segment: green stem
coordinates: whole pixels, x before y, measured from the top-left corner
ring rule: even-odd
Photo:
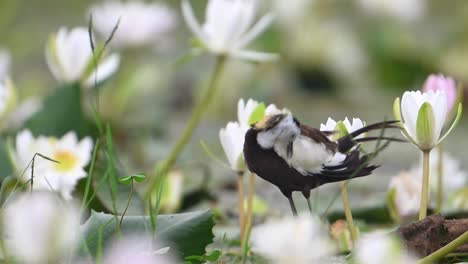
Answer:
[[[465,243],[468,243],[468,231],[466,231],[466,232],[448,244],[422,259],[417,262],[417,264],[427,264],[434,263],[434,262],[443,258],[450,253],[454,251],[459,247]]]
[[[225,56],[221,55],[217,57],[215,68],[211,79],[208,87],[203,96],[193,111],[193,113],[183,133],[178,140],[176,144],[165,161],[163,172],[167,172],[170,170],[185,147],[189,141],[194,131],[201,119],[204,113],[209,105],[213,99],[216,92],[217,84],[220,78],[225,65],[226,60]],[[145,197],[148,198],[156,183],[156,178],[153,174],[149,179],[148,189],[146,190]]]
[[[132,179],[131,184],[131,188],[128,198],[126,207],[123,212],[119,223],[120,229],[122,226],[123,220],[126,213],[130,205],[131,200],[134,188],[134,184]]]
[[[255,176],[252,172],[249,177],[249,182],[248,187],[249,185],[247,200],[247,210],[245,215],[244,226],[242,233],[242,240],[243,238],[241,245],[244,249],[244,245],[248,244],[248,238],[247,234],[248,230],[250,230],[252,222],[252,221],[253,199],[255,187]]]
[[[238,172],[237,180],[238,186],[238,214],[240,229],[240,237],[241,245],[243,245],[244,237],[245,219],[244,197],[245,196],[244,191],[244,183],[243,172]]]
[[[421,195],[421,199],[419,215],[419,220],[421,220],[425,218],[427,213],[428,201],[429,178],[429,167],[430,155],[430,151],[423,151],[423,178]]]
[[[350,207],[349,199],[347,191],[347,181],[344,181],[340,182],[341,193],[344,207],[346,220],[351,234],[351,238],[354,244],[358,240],[358,235],[356,227],[354,224],[352,213]]]
[[[444,165],[443,163],[444,157],[443,153],[444,151],[442,143],[438,143],[438,162],[437,166],[438,176],[437,195],[437,203],[436,212],[438,213],[441,211],[443,202],[443,180],[444,174],[443,176],[444,169]]]

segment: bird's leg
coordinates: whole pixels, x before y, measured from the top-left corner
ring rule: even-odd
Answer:
[[[309,196],[308,198],[306,198],[309,210],[312,215],[313,215],[313,212],[310,198]]]
[[[294,216],[295,216],[299,215],[297,214],[297,210],[293,200],[292,197],[292,195],[288,195],[290,196],[287,196],[288,200],[289,200],[290,206]]]
[[[313,215],[312,204],[311,205],[310,194],[310,190],[306,190],[302,191],[303,195],[305,198],[307,202],[308,207],[311,214]]]

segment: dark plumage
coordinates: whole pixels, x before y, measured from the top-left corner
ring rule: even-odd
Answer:
[[[277,115],[265,121],[261,126],[255,125],[250,128],[245,135],[244,152],[244,157],[249,170],[253,172],[263,179],[277,186],[283,194],[289,199],[294,213],[295,209],[292,199],[292,192],[299,191],[308,199],[310,195],[310,190],[327,183],[336,182],[364,176],[371,174],[378,166],[368,165],[369,155],[360,155],[358,143],[366,141],[365,138],[356,140],[355,137],[370,130],[385,128],[393,128],[395,121],[390,121],[373,124],[358,130],[334,142],[330,140],[326,137],[334,132],[323,132],[317,129],[308,126],[302,125],[294,118],[294,122],[300,129],[300,135],[306,137],[311,140],[312,144],[317,143],[317,145],[323,144],[326,150],[336,154],[337,150],[347,156],[341,163],[328,166],[323,165],[320,171],[316,172],[301,173],[276,152],[273,147],[269,148],[263,148],[259,143],[258,138],[258,134],[262,132],[267,131],[282,121]],[[294,151],[292,142],[287,145],[287,157],[291,157],[290,151]]]

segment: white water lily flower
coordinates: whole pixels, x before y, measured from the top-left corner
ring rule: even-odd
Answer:
[[[0,117],[4,117],[6,115],[13,109],[16,104],[16,92],[11,81],[7,77],[3,80],[0,79]]]
[[[417,259],[412,255],[407,252],[407,250],[402,243],[397,237],[377,232],[363,235],[358,242],[354,254],[353,263],[362,264],[391,264],[395,263],[402,264],[413,264],[417,262]]]
[[[246,104],[244,100],[245,99],[240,99],[238,103],[238,121],[241,127],[245,129],[246,132],[250,126],[249,122],[252,114],[259,104],[260,103],[252,99],[248,99]]]
[[[441,132],[446,120],[447,104],[445,92],[439,90],[435,92],[431,90],[431,91],[423,93],[419,91],[404,92],[400,106],[400,100],[398,97],[394,103],[394,114],[396,119],[401,121],[404,134],[410,141],[424,151],[429,151],[446,137],[458,122],[461,116],[462,106],[460,102],[457,115],[449,130],[441,137]]]
[[[220,141],[231,168],[236,171],[241,171],[245,170],[245,163],[243,157],[243,147],[245,139],[244,139],[246,131],[242,128],[240,124],[236,122],[229,122],[226,127],[220,130],[219,135]]]
[[[417,176],[407,172],[401,172],[398,176],[394,176],[391,180],[389,186],[389,191],[394,191],[393,201],[391,201],[396,208],[396,212],[395,212],[400,219],[404,219],[416,215],[419,210],[420,206],[421,192],[421,181],[417,177]]]
[[[182,0],[182,6],[183,16],[190,29],[209,51],[218,55],[226,55],[242,59],[257,61],[265,61],[277,59],[278,55],[274,54],[245,50],[244,48],[268,27],[271,23],[273,19],[272,14],[268,14],[262,17],[258,22],[254,24],[256,6],[253,0],[208,0],[205,12],[205,23],[201,26],[195,17],[193,10],[188,0]]]
[[[121,47],[138,47],[149,44],[164,37],[163,35],[176,27],[176,18],[174,12],[164,5],[157,3],[147,3],[140,1],[128,1],[124,2],[118,1],[106,1],[99,5],[95,5],[91,7],[89,13],[93,15],[93,20],[96,31],[106,37],[110,35],[120,17],[120,22],[117,30],[112,40],[111,44]]]
[[[117,54],[112,54],[108,56],[103,56],[98,62],[97,69],[94,67],[92,50],[90,44],[89,34],[87,28],[79,27],[69,30],[62,26],[58,32],[50,37],[45,53],[48,66],[55,78],[60,82],[67,83],[79,82],[86,87],[93,87],[96,78],[97,83],[101,82],[111,76],[118,68],[120,59]]]
[[[265,115],[272,115],[284,113],[291,113],[291,111],[290,110],[286,108],[280,109],[274,104],[271,104],[267,106],[265,110]]]
[[[22,101],[10,112],[6,118],[6,122],[5,126],[9,129],[15,130],[20,128],[24,123],[36,113],[41,110],[43,105],[41,99],[36,97],[32,97]]]
[[[76,206],[60,199],[57,195],[46,192],[26,192],[14,197],[7,204],[4,212],[2,226],[5,233],[5,240],[8,250],[8,254],[12,255],[21,263],[37,264],[56,263],[66,263],[79,240],[80,220],[79,210]]]
[[[443,193],[447,195],[451,194],[462,186],[465,186],[468,182],[468,175],[461,167],[460,162],[451,155],[444,150],[443,159],[443,189],[444,187]],[[430,189],[435,192],[438,186],[438,180],[437,180],[439,161],[439,151],[431,151],[430,155],[429,172],[430,182],[429,180]],[[411,174],[421,177],[422,173],[422,161],[420,161],[417,166],[414,166],[411,170]]]
[[[331,240],[327,233],[327,228],[322,226],[317,218],[311,216],[306,214],[302,214],[298,217],[287,217],[283,219],[269,222],[253,227],[251,237],[252,251],[266,257],[274,263],[295,263],[299,264],[314,263],[321,263],[322,258],[329,256],[335,252],[334,244]]]
[[[173,170],[168,173],[165,182],[164,191],[160,198],[160,210],[165,213],[175,213],[179,209],[183,199],[184,192],[183,188],[184,184],[184,175],[181,171],[177,170]],[[154,194],[154,205],[157,201],[157,192],[153,192]]]
[[[347,116],[344,121],[338,121],[338,122],[333,119],[329,117],[327,120],[326,124],[320,124],[320,130],[323,131],[335,131],[339,132],[339,137],[343,136],[343,135],[351,133],[359,129],[364,127],[365,124],[361,119],[357,118],[353,118],[352,120],[352,124],[349,120]],[[334,135],[330,135],[328,139],[333,139],[337,137]],[[364,135],[360,135],[356,138],[360,138],[364,137]],[[336,126],[343,123],[344,127],[340,126]]]
[[[351,123],[348,118],[347,116],[344,121],[342,121],[346,128],[348,133],[351,133],[359,129],[364,127],[364,123],[361,119],[357,118],[353,118]],[[320,130],[323,131],[335,131],[336,129],[337,122],[331,118],[329,117],[327,120],[326,124],[321,124],[320,126]]]
[[[9,53],[5,50],[4,49],[0,49],[0,80],[6,79],[4,78],[9,75],[9,71],[11,62],[11,58]]]
[[[110,246],[105,250],[103,264],[126,264],[130,263],[147,264],[151,264],[155,263],[162,264],[174,264],[178,262],[170,255],[171,249],[170,247],[163,247],[153,238],[142,235],[132,235],[122,239],[116,239],[110,243]]]
[[[71,194],[75,187],[79,179],[86,177],[87,173],[84,169],[91,160],[91,153],[93,146],[91,138],[87,137],[79,141],[75,132],[69,132],[59,139],[50,137],[39,136],[35,139],[30,131],[26,130],[19,133],[16,138],[16,166],[18,171],[21,172],[26,168],[33,158],[36,152],[46,157],[57,161],[58,163],[36,156],[34,165],[33,186],[33,190],[41,190],[54,191],[59,193],[66,199],[71,199]],[[25,182],[31,180],[31,168],[30,165],[23,175],[20,175],[22,181]]]
[[[363,9],[370,14],[379,16],[383,15],[387,15],[398,19],[405,22],[413,22],[418,20],[424,15],[426,8],[426,0],[359,0],[358,2]]]

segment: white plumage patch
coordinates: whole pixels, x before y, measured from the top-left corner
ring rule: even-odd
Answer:
[[[261,132],[257,135],[257,141],[260,146],[265,149],[270,149],[274,147],[278,142],[289,141],[293,139],[296,136],[300,134],[300,130],[295,123],[291,114],[286,115],[281,122],[274,127],[268,130]]]
[[[294,139],[292,149],[293,147],[292,156],[288,157],[287,148],[287,142],[277,142],[274,148],[276,153],[281,157],[286,160],[289,165],[294,168],[302,174],[307,175],[311,173],[318,173],[322,169],[322,165],[329,162],[333,160],[335,153],[327,148],[323,143],[318,143],[305,136],[299,135]]]

